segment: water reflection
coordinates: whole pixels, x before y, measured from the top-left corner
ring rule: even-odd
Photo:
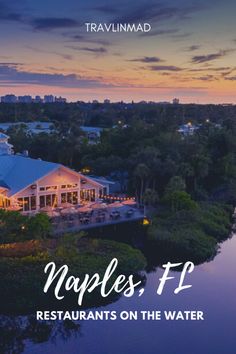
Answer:
[[[99,310],[117,311],[128,310],[134,311],[149,310],[202,310],[205,314],[205,322],[164,322],[140,321],[128,322],[119,320],[115,321],[82,321],[80,325],[72,322],[50,322],[44,323],[36,322],[32,316],[24,317],[11,317],[1,316],[0,323],[1,353],[14,353],[37,354],[41,353],[60,354],[64,353],[75,354],[82,354],[86,353],[93,354],[146,354],[235,354],[236,338],[234,333],[236,314],[236,283],[234,279],[236,264],[235,252],[236,248],[236,236],[222,243],[220,252],[214,259],[196,267],[195,271],[191,275],[192,288],[178,296],[173,295],[173,290],[176,285],[175,281],[168,283],[162,296],[155,294],[162,271],[158,265],[168,260],[169,255],[163,255],[163,249],[155,250],[155,257],[149,257],[149,268],[146,278],[145,292],[141,298],[135,295],[131,298],[122,297],[116,302],[102,305]],[[175,272],[171,274],[178,278],[179,274]]]
[[[36,320],[34,316],[16,317],[0,316],[0,353],[13,354],[19,354],[24,352],[25,346],[26,341],[30,341],[32,345],[33,344],[37,344],[45,342],[54,342],[58,340],[68,341],[70,339],[75,339],[78,337],[80,325],[75,323],[71,321],[57,322],[50,321],[44,322],[40,322]]]

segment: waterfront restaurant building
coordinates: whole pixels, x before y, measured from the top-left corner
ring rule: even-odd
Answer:
[[[101,195],[109,193],[106,186],[94,180],[60,164],[43,161],[39,159],[33,159],[24,155],[14,154],[11,146],[8,142],[9,137],[7,135],[0,133],[0,208],[16,210],[18,209],[29,214],[37,212],[46,207],[59,207],[69,203],[75,205],[91,201],[95,201]]]

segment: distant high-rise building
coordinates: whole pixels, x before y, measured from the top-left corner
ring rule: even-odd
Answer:
[[[55,101],[55,97],[52,95],[45,95],[44,98],[44,103],[53,103]]]
[[[42,103],[43,101],[43,99],[38,95],[36,96],[35,97],[34,102],[37,103]]]
[[[16,98],[18,97],[12,94],[9,94],[1,97],[1,102],[4,103],[17,103],[18,99]]]
[[[174,98],[172,102],[174,103],[172,104],[179,104],[180,102],[181,101],[177,98]]]
[[[64,98],[60,96],[61,97],[55,97],[55,102],[60,103],[66,103],[67,99],[66,101],[66,98]]]
[[[34,98],[30,95],[16,96],[12,94],[7,94],[7,95],[0,97],[0,102],[5,103],[33,103],[31,102],[38,103],[51,103],[56,102],[65,103],[67,102],[66,98],[61,97],[55,97],[52,95],[45,95],[44,98],[42,98],[38,95],[34,96],[36,97]]]
[[[23,96],[18,96],[18,102],[21,103],[32,103],[32,101],[33,101],[31,96],[29,95],[25,95]]]

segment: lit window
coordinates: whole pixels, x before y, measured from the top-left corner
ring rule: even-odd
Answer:
[[[46,189],[46,191],[51,190],[56,190],[57,188],[57,186],[47,186]]]

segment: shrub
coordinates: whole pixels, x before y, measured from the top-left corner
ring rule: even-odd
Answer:
[[[216,253],[217,247],[217,242],[224,240],[229,234],[230,230],[232,209],[218,204],[201,203],[199,208],[188,210],[182,210],[170,213],[168,215],[154,219],[153,223],[148,232],[150,241],[166,243],[166,247],[170,246],[176,250],[176,255],[181,252],[185,254],[188,257],[202,261],[206,260]]]
[[[45,214],[37,214],[31,217],[25,216],[18,212],[14,211],[10,211],[0,210],[0,243],[8,243],[28,240],[35,239],[43,239],[49,235],[51,230],[51,225],[48,216]]]
[[[198,206],[196,202],[192,200],[190,195],[187,192],[183,191],[172,191],[174,192],[167,193],[164,198],[164,202],[170,207],[173,212],[175,212],[181,210],[192,210],[197,209]]]

